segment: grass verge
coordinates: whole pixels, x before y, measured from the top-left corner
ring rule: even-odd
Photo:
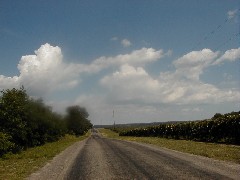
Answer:
[[[9,180],[7,179],[16,180],[23,179],[25,178],[38,169],[46,164],[46,162],[50,160],[55,156],[68,147],[74,143],[78,141],[80,141],[86,138],[90,135],[90,132],[86,134],[86,135],[78,137],[70,135],[67,135],[58,141],[50,143],[45,144],[45,145],[27,149],[26,151],[22,151],[21,153],[17,154],[8,154],[1,158],[0,159],[0,179]]]
[[[204,156],[207,157],[219,160],[229,161],[234,162],[240,164],[240,146],[230,145],[221,144],[209,143],[191,141],[181,140],[168,139],[164,138],[152,137],[138,137],[120,136],[116,133],[108,129],[101,129],[99,130],[102,135],[106,137],[119,139],[124,140],[133,141],[150,144],[175,150],[187,153]]]

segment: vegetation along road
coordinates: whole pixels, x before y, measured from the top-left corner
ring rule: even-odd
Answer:
[[[75,144],[61,153],[61,154],[54,158],[52,162],[48,164],[40,170],[29,177],[29,179],[76,179],[155,179],[239,179],[240,165],[228,162],[219,161],[199,156],[192,155],[171,150],[163,149],[148,145],[132,142],[111,139],[102,137],[100,133],[96,130],[93,130],[91,137],[81,142]]]

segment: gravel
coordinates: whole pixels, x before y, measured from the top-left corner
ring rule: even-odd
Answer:
[[[68,170],[71,166],[80,152],[83,148],[87,140],[86,138],[85,140],[75,143],[56,156],[48,163],[42,168],[40,169],[36,172],[30,175],[27,179],[30,180],[61,180],[65,179],[64,177]]]

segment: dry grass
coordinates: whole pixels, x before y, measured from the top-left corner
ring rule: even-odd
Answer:
[[[194,155],[199,155],[220,160],[235,162],[240,164],[240,146],[228,145],[222,144],[208,143],[191,141],[181,140],[176,140],[163,138],[153,137],[130,137],[120,136],[116,133],[108,129],[100,129],[100,131],[104,137],[115,138],[123,140],[133,141],[145,143],[167,148],[187,153],[196,154]]]

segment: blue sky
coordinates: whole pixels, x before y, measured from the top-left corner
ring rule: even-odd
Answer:
[[[124,123],[181,120],[192,120],[210,118],[216,113],[223,113],[240,110],[240,85],[239,81],[240,73],[240,53],[239,16],[240,1],[234,0],[222,0],[202,1],[192,0],[176,1],[152,0],[148,1],[138,0],[124,1],[110,0],[46,1],[14,1],[0,0],[0,89],[4,89],[16,87],[23,85],[31,96],[40,97],[56,111],[62,113],[67,106],[78,104],[86,107],[90,114],[90,118],[94,124],[103,124]],[[113,108],[115,112],[114,120],[112,115]]]

